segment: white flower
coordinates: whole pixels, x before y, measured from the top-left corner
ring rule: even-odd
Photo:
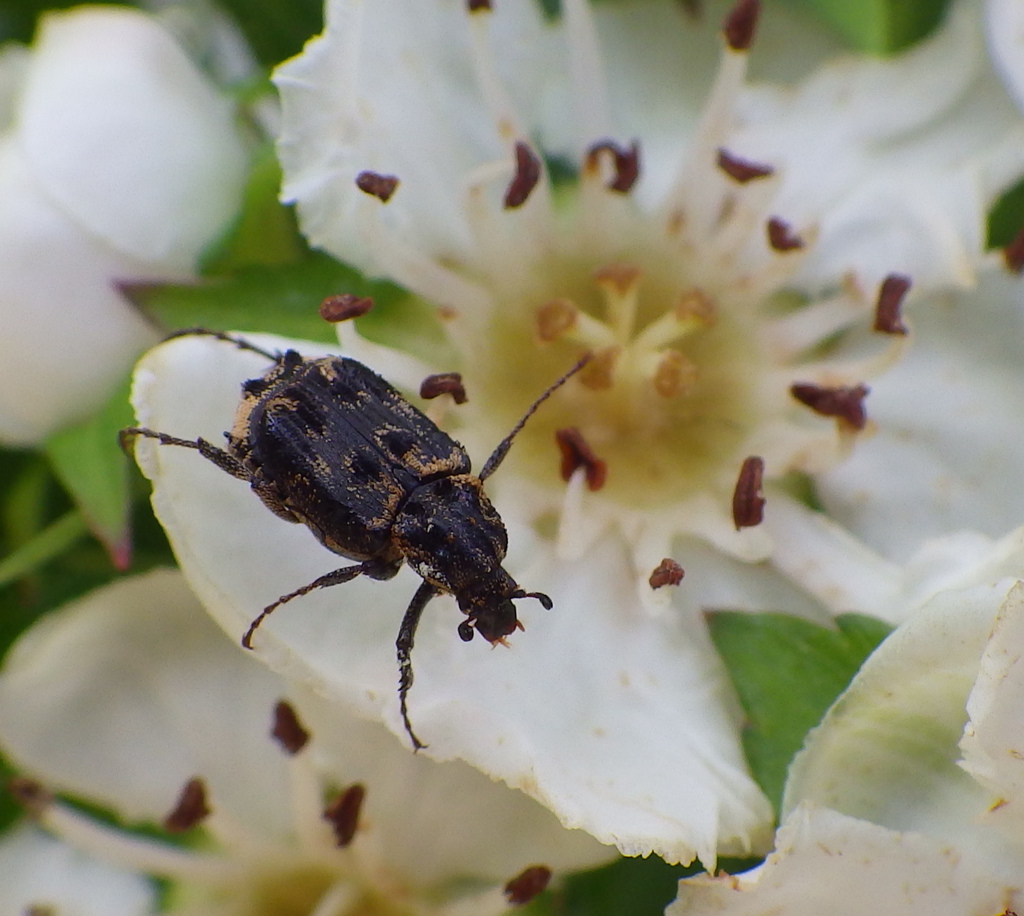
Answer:
[[[899,358],[906,340],[897,314],[907,272],[923,292],[965,282],[980,256],[980,225],[991,194],[1021,167],[1020,117],[986,69],[976,9],[964,2],[934,39],[890,62],[844,57],[787,89],[745,88],[746,51],[758,5],[738,4],[710,91],[694,68],[717,39],[709,31],[687,34],[676,3],[614,4],[605,20],[583,0],[565,0],[561,22],[545,24],[532,3],[382,2],[368,5],[336,0],[328,5],[327,30],[275,74],[283,98],[285,196],[296,201],[309,240],[366,271],[390,277],[431,303],[447,336],[441,351],[422,344],[415,356],[370,343],[344,325],[341,348],[411,393],[428,372],[456,369],[463,374],[470,401],[455,410],[435,401],[430,412],[465,443],[478,468],[535,395],[589,350],[594,360],[531,419],[487,488],[509,527],[509,571],[524,588],[551,594],[553,611],[522,605],[526,631],[493,652],[454,639],[460,615],[449,598],[433,602],[418,633],[410,713],[431,757],[463,759],[541,800],[564,820],[633,855],[655,851],[672,862],[763,850],[772,812],[745,768],[739,737],[742,716],[703,626],[702,608],[781,609],[823,621],[834,611],[855,609],[889,616],[903,584],[900,569],[791,496],[784,485],[794,473],[818,473],[841,462],[870,424],[862,384]],[[138,458],[155,485],[155,504],[190,582],[221,626],[238,638],[261,607],[338,566],[305,531],[276,521],[250,493],[194,454],[145,441]],[[417,580],[411,574],[307,596],[265,622],[253,644],[271,665],[401,732],[391,644]],[[267,370],[266,361],[216,341],[193,339],[159,348],[139,366],[135,398],[140,424],[176,436],[218,441],[238,401],[238,384]],[[681,587],[652,589],[650,576],[666,557],[687,570]],[[763,461],[767,514],[759,526],[759,486],[756,457]],[[554,182],[548,163],[577,169],[570,180]],[[972,124],[969,145],[956,129]]]
[[[176,572],[158,571],[106,587],[37,624],[13,649],[0,676],[0,745],[25,775],[15,787],[43,828],[93,858],[167,880],[169,911],[207,916],[272,912],[334,916],[359,913],[426,914],[503,912],[508,905],[500,886],[533,864],[559,870],[597,864],[610,853],[583,833],[567,833],[549,812],[519,793],[498,786],[462,763],[440,765],[405,753],[383,729],[339,712],[308,696],[298,697],[277,677],[236,648],[208,621]],[[164,823],[172,813],[179,829],[199,823],[203,841],[181,847],[103,824],[47,794],[65,792],[110,809],[129,823]],[[65,881],[75,855],[50,849],[55,875]],[[324,813],[342,796],[346,802],[327,820]]]
[[[27,445],[98,407],[140,352],[156,338],[155,331],[119,292],[117,283],[180,280],[193,277],[201,251],[221,234],[237,207],[246,165],[246,151],[230,100],[220,95],[153,18],[127,8],[93,6],[43,16],[33,48],[9,44],[0,51],[0,388],[0,440]]]
[[[995,543],[965,534],[931,543],[910,566],[919,577],[915,612],[878,648],[812,734],[790,769],[776,849],[763,866],[746,875],[682,881],[679,901],[667,910],[671,916],[710,911],[738,914],[785,911],[794,914],[821,912],[824,900],[835,913],[998,913],[1018,911],[1024,902],[1024,736],[1019,712],[1024,699],[1024,528]]]

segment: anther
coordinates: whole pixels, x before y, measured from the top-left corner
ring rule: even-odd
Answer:
[[[510,905],[515,906],[523,905],[531,901],[546,889],[552,876],[552,870],[545,866],[530,866],[506,884],[504,890],[505,895]]]
[[[48,806],[53,803],[53,796],[38,781],[25,777],[13,777],[7,781],[7,790],[17,804],[24,808],[27,813],[34,817],[40,817]]]
[[[540,341],[549,342],[555,340],[563,334],[569,331],[576,325],[579,310],[573,302],[567,299],[560,298],[549,301],[537,309],[535,320],[537,335]]]
[[[719,168],[738,183],[742,184],[772,175],[775,171],[771,166],[759,164],[733,155],[723,148],[719,148],[717,152],[717,164]]]
[[[363,785],[356,783],[344,790],[325,810],[323,814],[324,819],[330,823],[335,836],[336,843],[339,848],[347,847],[352,841],[358,826],[359,817],[365,797],[366,791]]]
[[[774,250],[785,252],[802,248],[804,244],[803,240],[794,233],[790,225],[777,217],[771,217],[767,224],[767,234],[769,243]]]
[[[675,313],[678,319],[683,321],[693,318],[698,320],[708,327],[712,326],[717,319],[717,312],[715,300],[702,290],[698,288],[692,288],[681,295],[679,300],[675,307]]]
[[[684,571],[678,562],[670,558],[664,558],[652,572],[648,581],[652,591],[668,585],[678,586],[684,577]]]
[[[164,829],[172,833],[183,832],[197,825],[211,813],[210,809],[207,804],[205,783],[199,778],[192,778],[184,786],[172,811],[164,818],[163,825]]]
[[[1002,249],[1004,263],[1008,270],[1017,274],[1024,272],[1024,227],[1022,227],[1015,236],[1011,242]]]
[[[633,140],[628,148],[624,148],[610,140],[602,140],[592,145],[586,153],[585,166],[590,170],[596,170],[601,154],[607,154],[611,156],[616,175],[605,185],[608,190],[627,194],[633,187],[638,179],[640,171],[640,150],[638,141]]]
[[[523,205],[539,181],[541,173],[541,165],[540,160],[527,144],[521,141],[516,141],[515,146],[516,171],[506,191],[504,202],[505,209],[514,209]]]
[[[575,426],[556,430],[555,437],[561,453],[560,473],[563,480],[568,481],[579,467],[584,467],[588,490],[599,491],[605,484],[607,477],[607,464],[596,456],[580,431]]]
[[[462,374],[455,372],[433,374],[426,377],[421,384],[419,392],[421,397],[428,400],[436,398],[443,394],[450,394],[455,403],[459,405],[466,403],[468,399],[462,381]]]
[[[643,273],[638,267],[628,264],[611,264],[594,270],[593,279],[598,287],[620,296],[624,296],[631,292]]]
[[[744,51],[748,50],[753,40],[760,12],[760,0],[738,0],[726,18],[722,30],[728,47],[736,51]]]
[[[875,331],[898,335],[905,335],[909,332],[907,328],[902,322],[901,309],[904,298],[911,286],[911,280],[908,276],[896,274],[890,274],[882,282],[877,300],[874,327]]]
[[[320,317],[329,322],[336,323],[365,315],[372,309],[374,304],[371,297],[360,297],[354,294],[349,293],[326,297],[319,306]]]
[[[386,204],[397,189],[399,182],[398,176],[384,175],[370,171],[362,171],[356,178],[356,186],[365,193],[376,197]]]
[[[759,525],[763,520],[765,501],[762,491],[764,460],[758,456],[750,456],[743,461],[734,491],[732,505],[733,520],[737,531],[742,529]]]
[[[289,755],[296,755],[304,748],[310,738],[310,734],[303,726],[291,704],[282,699],[277,702],[274,709],[271,735]]]
[[[592,390],[605,390],[611,388],[613,384],[615,367],[622,349],[616,345],[596,352],[581,372],[579,378],[582,385]]]
[[[795,383],[790,389],[792,395],[799,401],[821,415],[839,419],[858,431],[865,427],[867,419],[863,402],[870,389],[862,384],[855,386],[821,387],[806,383]]]
[[[677,397],[692,390],[698,379],[698,370],[695,364],[681,353],[672,349],[664,349],[661,354],[652,377],[652,384],[656,393],[663,398],[670,398]]]
[[[485,11],[490,11],[492,7],[490,0],[467,0],[467,10],[471,13]]]

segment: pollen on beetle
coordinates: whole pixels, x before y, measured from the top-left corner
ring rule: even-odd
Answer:
[[[323,817],[330,825],[334,833],[337,847],[342,848],[347,847],[353,840],[357,829],[360,814],[366,793],[365,787],[358,783],[350,786],[340,793],[330,805],[324,810]]]
[[[199,778],[192,778],[183,787],[174,808],[163,820],[163,826],[169,833],[183,832],[197,825],[210,815],[211,811],[207,803],[205,782]]]

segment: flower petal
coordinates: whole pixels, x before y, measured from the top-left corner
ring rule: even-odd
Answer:
[[[527,588],[545,588],[555,600],[556,610],[523,609],[527,632],[511,638],[509,649],[463,644],[454,636],[461,617],[450,598],[435,600],[419,628],[414,663],[417,680],[408,700],[414,724],[436,759],[460,758],[544,801],[568,827],[581,827],[632,855],[655,851],[672,860],[712,861],[717,851],[747,852],[762,847],[771,815],[769,805],[746,772],[738,737],[739,713],[693,606],[660,617],[656,625],[637,608],[633,573],[625,545],[613,537],[601,540],[587,557],[571,563],[558,560],[524,528],[514,530],[508,567]],[[267,602],[343,564],[319,547],[308,530],[276,520],[247,489],[192,453],[146,441],[137,444],[140,463],[155,485],[154,503],[188,578],[220,625],[237,637]],[[314,592],[268,619],[255,636],[256,651],[276,669],[385,724],[406,741],[398,714],[393,643],[405,606],[415,589],[416,577],[405,571],[388,583],[357,579],[336,592]],[[135,399],[140,422],[175,435],[215,437],[231,414],[241,380],[259,372],[259,359],[216,342],[192,337],[161,346],[145,357],[137,372]]]
[[[1024,415],[1024,389],[1017,343],[1024,333],[1024,285],[994,268],[985,273],[977,290],[922,305],[913,315],[914,345],[901,363],[871,385],[870,411],[879,433],[859,444],[849,460],[818,478],[819,493],[831,516],[885,555],[901,561],[922,539],[960,528],[972,528],[995,537],[1015,526],[1024,515],[1024,470],[1015,418]]]
[[[231,103],[211,86],[154,18],[126,8],[93,6],[43,17],[18,114],[19,144],[46,194],[90,232],[126,254],[177,272],[193,270],[199,254],[234,213],[244,178],[246,156]]]
[[[10,831],[0,839],[0,912],[6,916],[18,916],[38,912],[52,912],[67,916],[145,916],[156,911],[156,895],[148,881],[142,876],[115,869],[90,859],[66,845],[29,826],[22,826]]]
[[[776,851],[751,875],[691,878],[681,881],[679,899],[666,910],[666,916],[684,916],[713,912],[733,916],[759,916],[770,913],[784,913],[788,916],[861,916],[866,913],[907,914],[927,913],[931,916],[962,916],[966,914],[1009,913],[1020,898],[1020,888],[1006,885],[977,860],[929,837],[893,831],[825,809],[800,807],[778,831]]]
[[[196,775],[204,778],[215,805],[255,829],[279,835],[288,829],[287,801],[279,787],[286,783],[284,755],[278,755],[268,739],[273,708],[283,689],[278,679],[233,647],[209,621],[177,573],[165,569],[115,583],[43,620],[17,643],[0,674],[0,739],[6,752],[22,768],[55,789],[75,793],[112,808],[131,820],[161,821],[173,808],[184,783]]]

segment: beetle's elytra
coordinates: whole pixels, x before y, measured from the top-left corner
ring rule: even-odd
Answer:
[[[266,357],[273,364],[261,377],[245,382],[235,420],[223,450],[203,439],[186,440],[146,428],[130,427],[121,431],[123,446],[137,435],[196,450],[227,473],[246,482],[273,513],[286,521],[304,524],[329,551],[359,562],[333,571],[276,600],[258,613],[241,640],[250,649],[253,634],[265,617],[282,604],[316,589],[341,584],[363,574],[380,580],[392,578],[406,560],[423,579],[403,617],[396,644],[399,667],[399,698],[403,722],[415,749],[425,747],[412,730],[406,698],[413,681],[411,656],[417,624],[428,601],[438,594],[453,594],[466,618],[458,627],[459,637],[469,642],[475,631],[494,644],[521,627],[512,599],[535,598],[546,608],[553,606],[546,594],[524,591],[502,567],[508,537],[500,517],[483,491],[482,482],[497,469],[519,431],[538,406],[585,364],[585,357],[540,396],[491,455],[478,476],[473,475],[467,452],[381,377],[354,359],[342,357],[305,358],[293,350],[275,354],[229,334],[192,328],[172,336],[209,335]]]

